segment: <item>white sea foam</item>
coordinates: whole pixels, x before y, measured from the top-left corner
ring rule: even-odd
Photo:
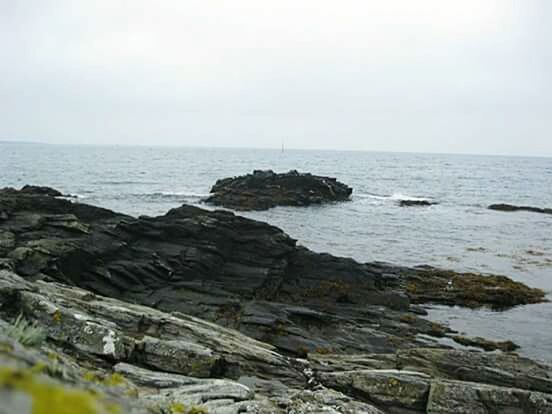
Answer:
[[[186,192],[178,192],[162,191],[160,192],[154,193],[151,195],[160,195],[166,197],[183,197],[198,198],[202,198],[207,197],[210,195],[208,193]]]
[[[369,193],[357,193],[353,196],[360,199],[386,200],[395,201],[407,200],[420,201],[426,200],[430,201],[433,199],[426,197],[420,197],[407,195],[400,193],[394,193],[391,195],[381,195]]]
[[[431,201],[431,199],[426,197],[423,197],[411,196],[400,193],[393,193],[389,198],[395,201],[409,200],[416,201],[425,201],[423,200]]]

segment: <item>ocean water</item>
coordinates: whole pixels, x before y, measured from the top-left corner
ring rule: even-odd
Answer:
[[[218,178],[243,174],[256,169],[271,169],[280,172],[292,169],[333,176],[354,188],[352,201],[305,208],[279,207],[263,212],[239,213],[279,226],[302,244],[316,251],[352,257],[360,261],[383,261],[406,265],[428,264],[460,271],[473,271],[503,274],[552,294],[552,215],[525,212],[507,213],[488,210],[487,205],[500,202],[552,208],[552,159],[490,156],[287,150],[172,148],[164,147],[74,146],[32,144],[0,143],[0,186],[47,185],[77,196],[77,200],[134,215],[158,215],[183,203],[200,204]],[[428,309],[430,318],[444,322],[469,335],[478,335],[497,340],[510,339],[522,346],[521,354],[552,362],[552,303],[518,307],[502,312],[433,306]],[[440,203],[431,207],[411,208],[400,207],[397,201],[410,198],[429,199]]]

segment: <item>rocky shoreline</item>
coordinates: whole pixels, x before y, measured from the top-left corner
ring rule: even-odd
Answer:
[[[117,406],[118,412],[207,413],[419,413],[488,412],[552,412],[552,368],[508,352],[475,352],[479,349],[512,351],[516,345],[464,337],[442,325],[424,319],[421,304],[430,303],[499,309],[545,301],[544,293],[503,276],[464,274],[427,267],[410,268],[381,263],[365,263],[309,251],[278,228],[224,211],[210,211],[190,206],[178,207],[161,216],[136,218],[57,197],[56,191],[0,189],[0,394],[13,412],[37,397],[37,390],[51,386],[61,393],[78,394],[99,413]],[[19,315],[45,334],[45,341],[24,348],[13,327]]]

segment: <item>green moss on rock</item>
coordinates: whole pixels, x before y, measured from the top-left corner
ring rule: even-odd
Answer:
[[[32,401],[32,414],[72,414],[76,413],[83,414],[118,414],[122,412],[119,405],[102,401],[101,398],[88,391],[72,389],[50,382],[44,380],[31,369],[21,369],[9,367],[0,367],[0,390],[9,390],[26,394]]]

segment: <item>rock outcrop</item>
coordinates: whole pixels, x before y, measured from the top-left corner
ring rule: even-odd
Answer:
[[[446,331],[410,312],[410,303],[438,303],[501,308],[545,300],[543,292],[504,277],[460,274],[428,267],[408,268],[379,263],[362,264],[350,259],[315,253],[296,245],[295,241],[278,228],[224,211],[211,211],[189,206],[173,209],[163,216],[133,218],[104,209],[36,193],[5,190],[0,192],[0,209],[6,217],[0,221],[0,267],[12,270],[30,280],[54,281],[87,289],[95,293],[172,312],[181,312],[233,328],[261,341],[270,343],[289,354],[300,355],[320,349],[344,352],[392,352],[398,348],[424,345],[417,338],[418,334],[442,336]]]
[[[235,331],[177,312],[167,313],[151,308],[101,296],[80,288],[50,282],[26,280],[10,271],[2,270],[0,276],[0,413],[69,412],[68,408],[84,413],[185,414],[292,413],[368,413],[372,414],[391,413],[490,412],[552,412],[552,367],[509,353],[488,353],[439,348],[409,348],[390,353],[352,354],[311,353],[304,358],[285,356],[271,345],[257,341]],[[25,334],[24,329],[10,329],[16,315],[21,315],[44,333],[45,341],[24,346],[19,341]]]
[[[546,214],[552,214],[552,208],[543,208],[527,206],[519,206],[508,204],[493,204],[488,207],[488,209],[506,212],[525,211]]]
[[[404,207],[417,207],[430,206],[438,204],[438,203],[432,201],[426,200],[422,200],[407,199],[403,200],[399,200],[399,206]]]
[[[322,203],[349,200],[353,189],[333,178],[313,175],[308,173],[301,173],[294,171],[278,174],[270,170],[266,171],[255,170],[252,174],[218,180],[211,190],[212,195],[207,198],[204,202],[236,210],[265,210],[277,206],[305,206]]]
[[[44,388],[51,391],[63,401],[80,401],[90,413],[270,413],[483,412],[481,406],[513,411],[551,412],[552,368],[509,353],[488,353],[449,349],[438,340],[443,337],[488,349],[511,349],[510,345],[462,337],[448,328],[420,317],[424,310],[412,303],[439,303],[500,308],[545,300],[542,292],[504,277],[462,274],[427,267],[409,268],[380,263],[363,263],[306,250],[278,228],[224,211],[208,211],[187,205],[159,217],[133,217],[59,198],[48,190],[0,190],[0,399],[0,411],[29,413],[34,404],[43,404]],[[19,327],[18,316],[30,324]]]

